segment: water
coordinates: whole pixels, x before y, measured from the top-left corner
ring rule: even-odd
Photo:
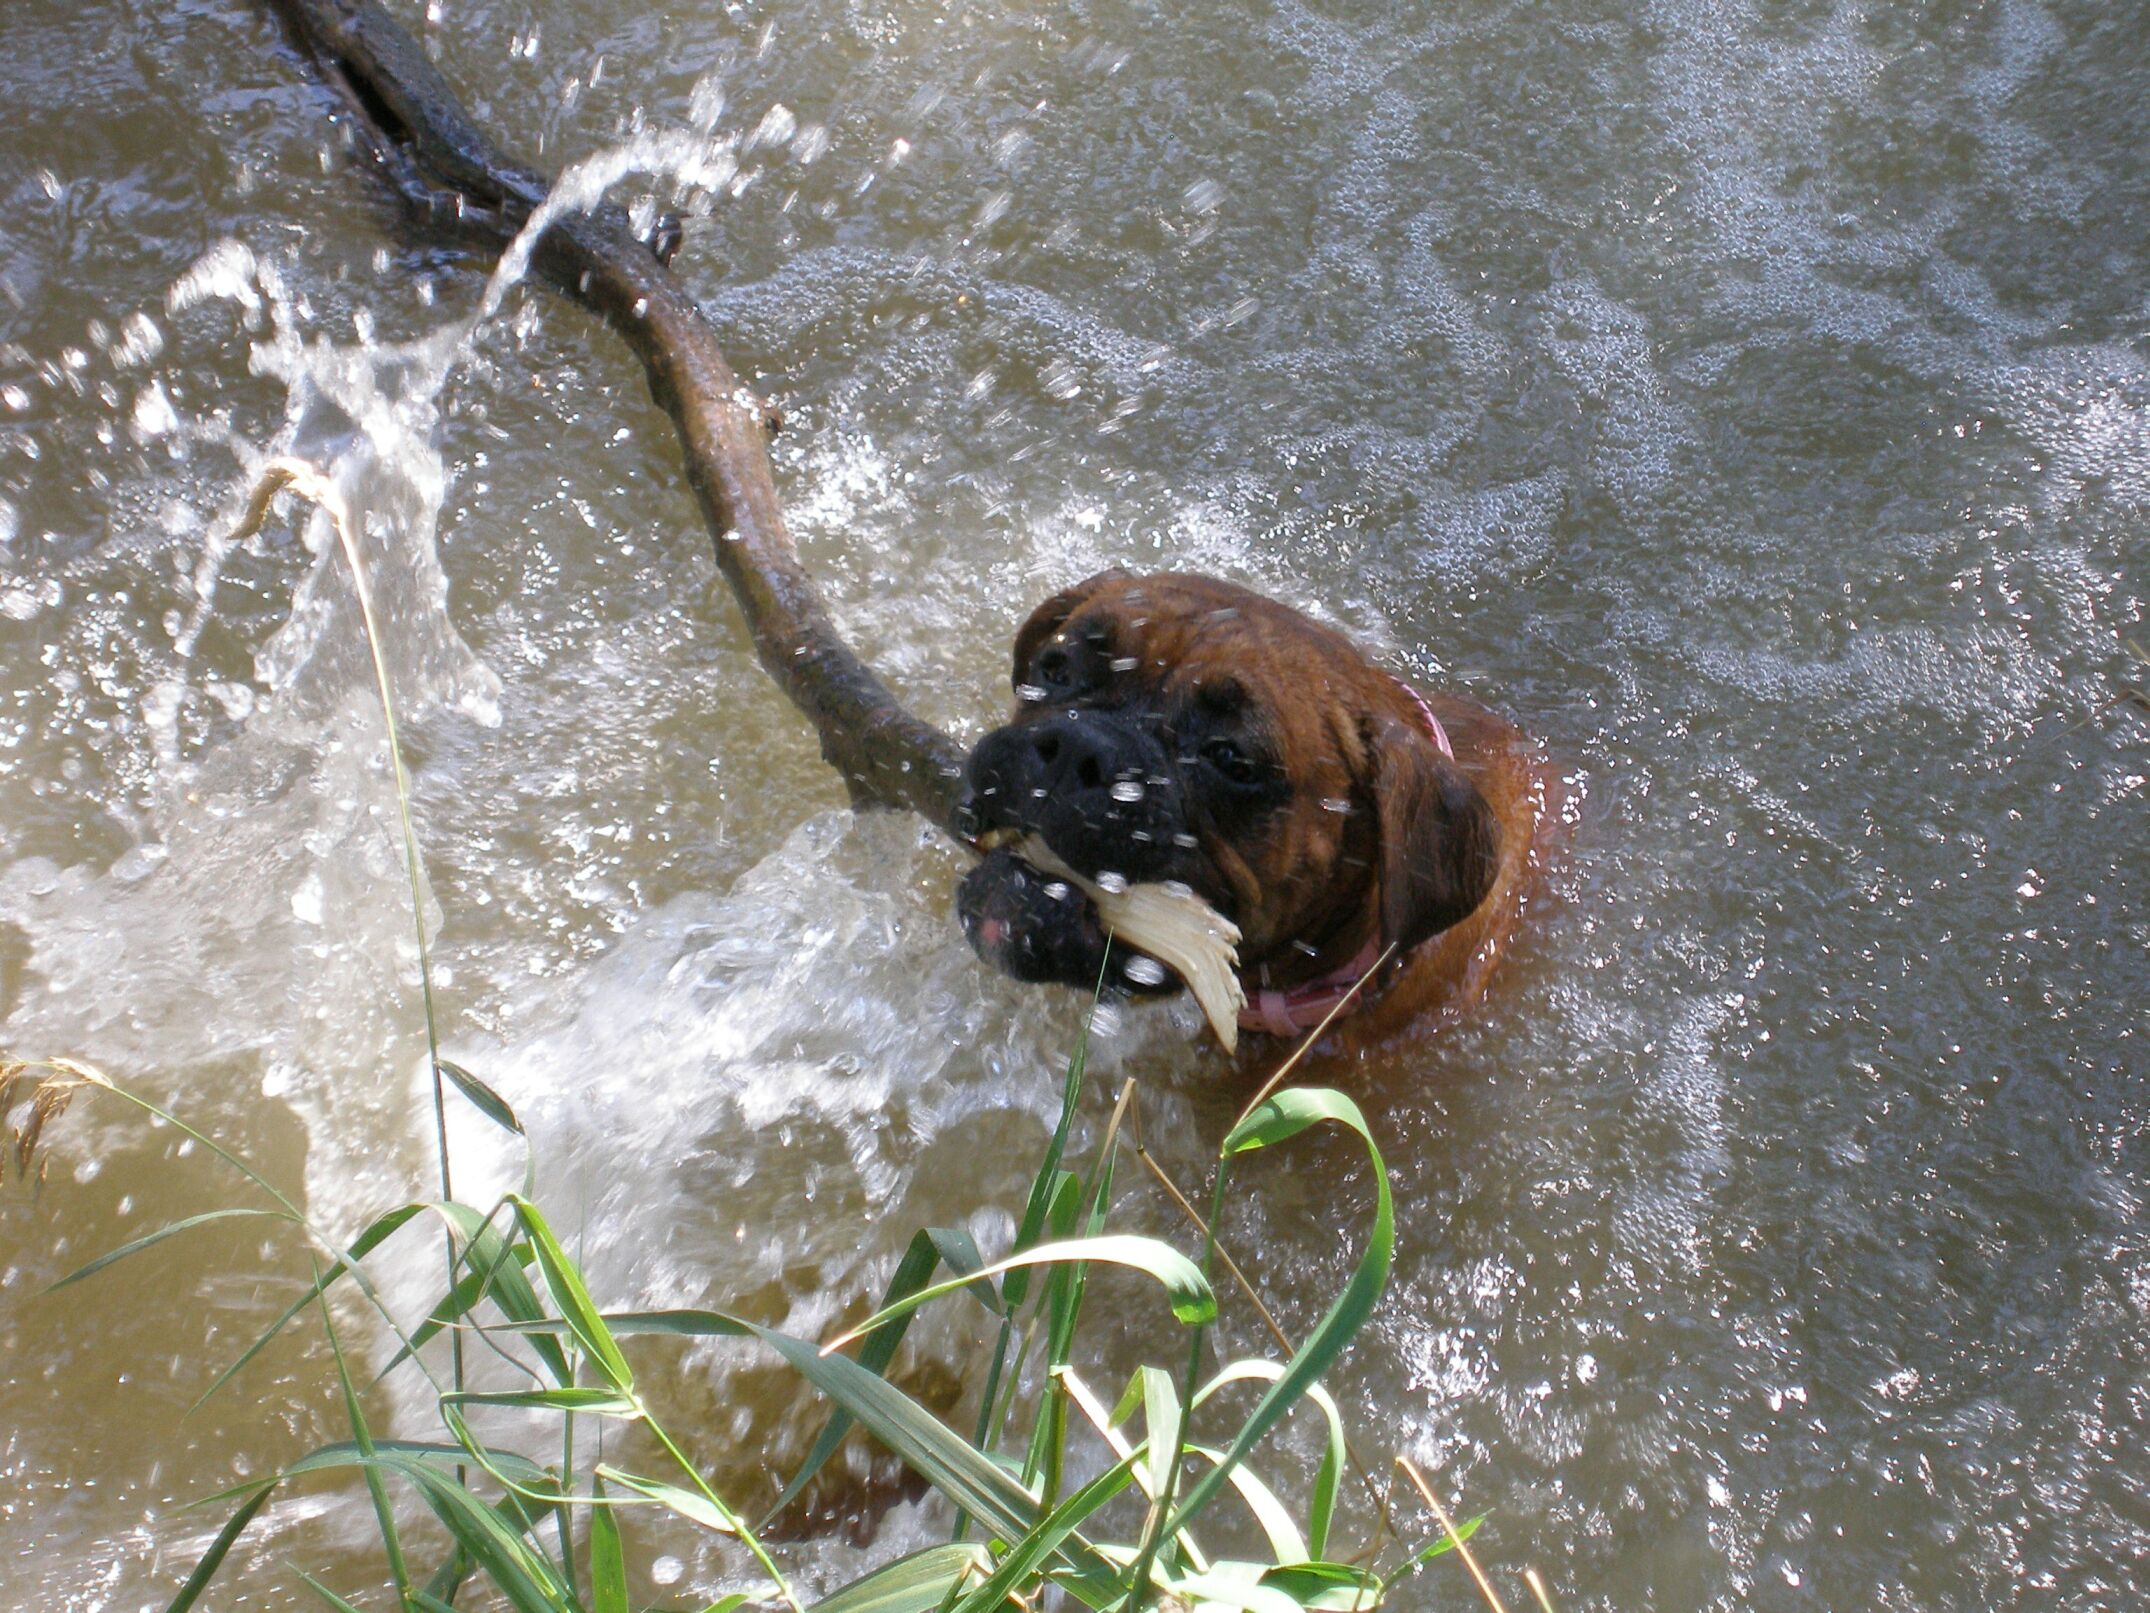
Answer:
[[[1544,1571],[1562,1606],[2130,1606],[2148,1590],[2144,1060],[2146,715],[2115,694],[2147,685],[2150,469],[2140,102],[2150,24],[2099,5],[1476,5],[1403,18],[1357,3],[996,15],[936,5],[644,9],[443,0],[429,37],[493,128],[551,165],[683,128],[729,135],[739,167],[691,217],[681,258],[749,380],[787,408],[779,475],[800,541],[846,631],[928,716],[976,734],[1004,705],[1008,629],[1034,598],[1107,562],[1211,568],[1342,622],[1417,671],[1479,692],[1543,736],[1583,796],[1571,849],[1492,1001],[1468,1026],[1345,1072],[1385,1140],[1404,1226],[1393,1293],[1337,1383],[1370,1449],[1409,1451],[1487,1525],[1488,1556]],[[0,1041],[100,1060],[249,1151],[340,1229],[425,1185],[431,1154],[391,790],[347,590],[287,519],[196,587],[247,452],[301,440],[377,504],[450,1046],[522,1109],[609,1299],[731,1303],[810,1332],[878,1286],[911,1227],[937,1220],[1004,1240],[1051,1107],[1081,1006],[984,976],[947,911],[955,859],[904,822],[851,820],[801,725],[758,672],[680,481],[669,429],[618,346],[556,298],[515,291],[435,388],[396,365],[478,310],[483,266],[411,241],[335,145],[272,25],[244,4],[17,4],[0,16],[10,117],[0,155]],[[170,1507],[331,1436],[337,1416],[313,1345],[272,1349],[238,1394],[181,1417],[209,1374],[287,1298],[294,1264],[241,1222],[48,1300],[35,1290],[88,1255],[228,1195],[200,1149],[94,1108],[67,1118],[46,1187],[0,1206],[0,1584],[13,1607],[132,1608],[166,1595],[214,1522]],[[1366,1193],[1345,1150],[1252,1176],[1232,1224],[1288,1330],[1307,1327],[1345,1272]],[[1231,1108],[1185,1010],[1107,1016],[1104,1077],[1139,1076],[1150,1143],[1190,1183]],[[812,1422],[771,1370],[715,1350],[685,1355],[664,1392],[743,1495]],[[364,1510],[315,1495],[273,1509],[222,1605],[294,1607],[283,1562],[348,1563]],[[170,308],[170,288],[226,240],[265,265],[284,299]],[[930,1527],[908,1505],[813,1559],[829,1577]],[[924,1338],[915,1386],[945,1401],[970,1319],[951,1309]],[[731,1566],[681,1546],[673,1597],[716,1587]],[[472,1182],[507,1166],[475,1127],[457,1138]],[[1168,1331],[1131,1306],[1115,1360]]]

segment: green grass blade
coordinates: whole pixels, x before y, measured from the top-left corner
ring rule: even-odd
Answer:
[[[853,1424],[848,1412],[836,1410],[821,1430],[801,1466],[762,1519],[763,1529],[796,1499],[834,1453]],[[884,1307],[917,1291],[929,1279],[940,1257],[938,1243],[929,1231],[919,1231],[913,1237],[890,1280],[881,1302]],[[908,1314],[868,1334],[856,1358],[859,1366],[878,1375],[886,1371],[910,1323]]]
[[[991,1560],[983,1545],[958,1543],[935,1546],[901,1557],[838,1589],[809,1608],[809,1613],[929,1613],[943,1605],[951,1588],[984,1571]]]
[[[445,1059],[438,1059],[437,1068],[465,1098],[496,1124],[513,1134],[524,1135],[524,1128],[510,1106],[488,1085],[459,1065]]]
[[[455,1481],[454,1476],[418,1463],[401,1470],[415,1482],[422,1496],[463,1551],[519,1613],[580,1613],[572,1590],[561,1582],[543,1553],[521,1530],[512,1528],[499,1512]]]
[[[1313,1402],[1325,1417],[1325,1446],[1310,1497],[1305,1557],[1316,1562],[1326,1557],[1328,1536],[1333,1522],[1336,1500],[1348,1453],[1341,1415],[1332,1395],[1318,1382],[1308,1384],[1305,1397]],[[1197,1392],[1194,1402],[1198,1407],[1219,1390],[1235,1382],[1260,1381],[1274,1383],[1285,1371],[1279,1364],[1263,1359],[1245,1359],[1228,1364]]]
[[[361,1609],[328,1588],[310,1574],[295,1565],[290,1565],[301,1581],[337,1613],[362,1613]]]
[[[49,1294],[78,1282],[119,1261],[141,1252],[179,1233],[204,1224],[240,1218],[267,1218],[294,1224],[303,1224],[300,1219],[281,1210],[246,1207],[236,1207],[214,1210],[172,1222],[103,1255],[50,1284],[44,1291]]]
[[[374,1440],[371,1454],[363,1450],[354,1442],[338,1442],[316,1448],[285,1466],[277,1477],[283,1478],[360,1466],[371,1461],[390,1471],[410,1478],[424,1469],[453,1476],[454,1467],[472,1460],[470,1451],[460,1444],[382,1440]],[[555,1485],[554,1475],[527,1458],[508,1452],[489,1452],[489,1459],[510,1482],[536,1492]]]
[[[241,1534],[266,1502],[278,1481],[272,1480],[266,1482],[236,1510],[215,1538],[168,1607],[167,1613],[187,1613],[210,1582]]]
[[[440,1403],[445,1407],[483,1406],[555,1410],[567,1413],[584,1413],[639,1421],[646,1413],[634,1397],[598,1387],[535,1390],[449,1393],[441,1396]]]
[[[942,1263],[959,1277],[970,1280],[963,1285],[986,1311],[997,1318],[1003,1314],[1001,1297],[990,1282],[980,1276],[985,1262],[971,1233],[959,1229],[931,1228],[925,1234],[932,1243]]]
[[[428,1207],[421,1202],[398,1207],[369,1223],[347,1249],[325,1272],[319,1273],[313,1283],[207,1387],[194,1403],[195,1409],[212,1397],[344,1273],[355,1272],[356,1264]]]
[[[1245,1613],[1304,1613],[1300,1603],[1281,1589],[1212,1572],[1168,1581],[1166,1587],[1187,1602],[1210,1608],[1238,1609]]]
[[[1386,1285],[1394,1248],[1393,1202],[1384,1162],[1358,1107],[1345,1095],[1328,1089],[1302,1088],[1279,1092],[1251,1111],[1225,1141],[1226,1158],[1282,1142],[1319,1123],[1337,1123],[1358,1134],[1372,1161],[1376,1195],[1374,1222],[1365,1251],[1341,1294],[1258,1403],[1219,1464],[1200,1477],[1182,1500],[1167,1532],[1176,1533],[1206,1505],[1239,1462],[1341,1353],[1374,1309]]]
[[[824,1355],[814,1344],[757,1327],[753,1331],[815,1386],[845,1409],[932,1486],[1008,1542],[1018,1541],[1036,1524],[1037,1500],[997,1463],[971,1445],[885,1379],[841,1355]]]
[[[566,1254],[536,1204],[518,1195],[508,1196],[528,1234],[549,1296],[592,1362],[614,1389],[631,1393],[634,1379],[627,1363],[588,1292],[577,1267]]]
[[[1370,1613],[1381,1605],[1386,1590],[1378,1574],[1352,1565],[1315,1561],[1265,1568],[1260,1577],[1260,1583],[1283,1591],[1310,1613]]]
[[[1487,1520],[1488,1514],[1481,1514],[1458,1525],[1453,1540],[1445,1530],[1411,1553],[1387,1576],[1386,1583],[1392,1586],[1416,1571],[1426,1563],[1454,1549],[1458,1542],[1468,1542]]]
[[[592,1598],[592,1613],[630,1613],[623,1545],[617,1519],[609,1504],[590,1508],[589,1570]],[[603,1485],[601,1479],[595,1483],[598,1495],[603,1496]]]
[[[1176,1385],[1168,1373],[1156,1367],[1144,1366],[1139,1373],[1144,1408],[1149,1486],[1151,1495],[1164,1496],[1171,1471],[1180,1458],[1183,1424],[1183,1410]]]
[[[606,1464],[599,1464],[595,1472],[599,1477],[665,1508],[703,1527],[729,1535],[737,1535],[741,1532],[736,1518],[708,1497],[664,1482],[629,1473]]]
[[[526,1242],[508,1245],[495,1231],[482,1250],[467,1244],[460,1258],[468,1268],[378,1373],[375,1382],[385,1378],[443,1330],[470,1315],[482,1300],[490,1295],[510,1319],[527,1320],[544,1315],[519,1268],[535,1258]],[[530,1298],[527,1306],[519,1305],[504,1291],[510,1281],[519,1281]],[[565,1360],[561,1354],[556,1379],[566,1373]],[[557,1341],[541,1334],[556,1355]],[[551,1370],[553,1362],[548,1355],[546,1366]]]
[[[474,1271],[490,1273],[491,1281],[484,1291],[503,1315],[515,1323],[542,1320],[547,1314],[524,1269],[535,1256],[526,1244],[512,1243],[493,1223],[492,1212],[481,1214],[467,1205],[456,1204],[439,1207],[465,1239],[464,1262]],[[531,1345],[558,1386],[572,1386],[574,1379],[563,1345],[555,1338],[536,1334]],[[424,1341],[414,1334],[414,1345]]]
[[[954,1606],[952,1613],[992,1613],[1028,1590],[1029,1584],[1057,1548],[1093,1514],[1128,1488],[1141,1456],[1138,1451],[1123,1458],[1053,1510],[1021,1540],[1014,1544],[989,1577]]]
[[[1242,1461],[1230,1471],[1230,1481],[1250,1510],[1269,1542],[1275,1564],[1290,1564],[1310,1560],[1308,1545],[1288,1511],[1272,1489]],[[1224,1453],[1206,1446],[1190,1444],[1187,1449],[1213,1463],[1221,1463]]]
[[[1165,1289],[1175,1318],[1189,1326],[1214,1320],[1218,1306],[1212,1289],[1193,1262],[1169,1245],[1152,1238],[1123,1234],[1109,1234],[1046,1243],[983,1266],[973,1275],[929,1285],[874,1314],[858,1326],[835,1339],[825,1348],[833,1351],[878,1326],[975,1281],[1018,1269],[1045,1266],[1104,1263],[1122,1266],[1148,1274]]]
[[[399,1601],[408,1602],[410,1590],[408,1568],[380,1469],[369,1460],[365,1470],[365,1480]],[[375,1447],[352,1381],[326,1296],[317,1297],[324,1329],[330,1347],[353,1440],[368,1459],[375,1455]]]
[[[1032,1246],[1043,1234],[1074,1115],[1078,1112],[1086,1071],[1089,1016],[1085,1017],[1084,1027],[1065,1073],[1062,1107],[1050,1142],[1032,1184],[1012,1249],[1019,1252]],[[1003,1301],[1010,1311],[1019,1307],[1027,1295],[1030,1271],[1025,1267],[1011,1273],[1002,1286]]]

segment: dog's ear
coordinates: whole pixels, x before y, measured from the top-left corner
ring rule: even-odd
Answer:
[[[1439,751],[1419,727],[1383,713],[1372,720],[1368,737],[1373,750],[1372,790],[1380,832],[1382,939],[1404,952],[1464,919],[1487,897],[1499,868],[1501,828],[1489,804],[1458,765]]]
[[[1039,648],[1102,584],[1127,576],[1125,569],[1114,567],[1099,573],[1048,598],[1035,609],[1017,632],[1013,647],[1011,682],[1019,686]]]

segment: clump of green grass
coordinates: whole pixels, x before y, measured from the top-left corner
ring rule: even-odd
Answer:
[[[802,1613],[984,1613],[1052,1607],[1299,1613],[1374,1609],[1432,1558],[1454,1549],[1496,1611],[1501,1605],[1465,1543],[1480,1519],[1456,1527],[1416,1470],[1400,1463],[1440,1523],[1422,1544],[1396,1543],[1387,1495],[1360,1469],[1381,1518],[1371,1541],[1347,1552],[1334,1537],[1340,1491],[1353,1461],[1337,1406],[1318,1382],[1371,1315],[1387,1283],[1395,1237],[1388,1175],[1363,1115],[1340,1091],[1287,1085],[1289,1061],[1247,1107],[1220,1145],[1205,1219],[1138,1148],[1201,1234],[1197,1253],[1109,1229],[1131,1084],[1086,1170],[1068,1168],[1067,1145],[1085,1085],[1083,1049],[1068,1064],[1061,1111],[1009,1250],[990,1259],[963,1230],[921,1229],[896,1268],[879,1310],[837,1338],[811,1342],[715,1309],[604,1312],[540,1206],[533,1158],[522,1189],[483,1208],[454,1198],[444,1115],[449,1087],[511,1134],[523,1131],[510,1106],[478,1077],[439,1056],[429,977],[422,996],[434,1082],[441,1196],[388,1209],[340,1246],[240,1156],[85,1064],[59,1059],[38,1067],[0,1056],[0,1117],[22,1108],[17,1162],[26,1166],[42,1129],[84,1088],[109,1093],[193,1137],[238,1172],[258,1199],[172,1222],[86,1264],[55,1286],[80,1282],[204,1223],[250,1216],[285,1222],[305,1243],[312,1271],[298,1298],[206,1388],[213,1396],[289,1325],[312,1312],[330,1348],[349,1436],[201,1503],[234,1507],[169,1608],[193,1608],[262,1507],[291,1479],[349,1473],[367,1488],[396,1605],[407,1613],[447,1613],[474,1584],[519,1613],[630,1613],[624,1511],[654,1508],[742,1544],[766,1579],[702,1612],[767,1603]],[[636,1341],[651,1336],[758,1340],[831,1403],[831,1416],[769,1515],[798,1497],[856,1424],[956,1509],[949,1541],[889,1562],[807,1607],[757,1526],[707,1483],[686,1449],[655,1417],[635,1370]],[[1375,1213],[1357,1266],[1319,1324],[1293,1349],[1267,1318],[1283,1355],[1203,1366],[1219,1308],[1213,1277],[1220,1263],[1246,1286],[1214,1235],[1235,1164],[1320,1126],[1355,1135],[1373,1167]],[[1104,1264],[1146,1275],[1187,1337],[1182,1362],[1138,1369],[1113,1401],[1084,1380],[1080,1339],[1090,1272]],[[978,1373],[978,1416],[968,1436],[948,1426],[885,1376],[912,1316],[933,1303],[979,1303],[997,1323]],[[401,1345],[382,1375],[420,1374],[431,1392],[436,1437],[417,1442],[376,1439],[328,1304],[341,1284],[374,1310]],[[386,717],[414,908],[421,908],[422,878],[386,673],[361,566],[332,483],[296,462],[274,461],[251,493],[240,523],[258,527],[279,487],[294,486],[323,505],[353,569]],[[380,1299],[368,1262],[433,1258],[400,1233],[417,1222],[443,1228],[447,1258],[439,1298],[408,1331]],[[1305,1403],[1322,1417],[1321,1453],[1288,1504],[1251,1461],[1277,1423]],[[1220,1557],[1200,1539],[1229,1489],[1254,1517],[1268,1552],[1259,1559]],[[471,1414],[501,1407],[541,1412],[557,1422],[543,1456],[480,1437]],[[411,1490],[447,1533],[439,1561],[414,1565],[389,1487]],[[643,1472],[591,1458],[590,1424],[636,1426],[662,1460]],[[477,1392],[465,1384],[466,1340],[513,1368],[517,1387]],[[1238,1384],[1262,1386],[1250,1411],[1227,1419],[1216,1397]],[[356,1603],[294,1569],[329,1608],[357,1613]],[[445,1333],[452,1343],[444,1379],[425,1348]]]

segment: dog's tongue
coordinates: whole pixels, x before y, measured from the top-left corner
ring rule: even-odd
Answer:
[[[1073,871],[1038,835],[1025,835],[1012,849],[1040,871],[1072,883],[1089,897],[1109,931],[1121,942],[1160,961],[1177,974],[1200,1005],[1214,1034],[1227,1052],[1235,1052],[1240,1012],[1247,1002],[1236,972],[1239,929],[1184,886],[1147,883],[1110,888]]]

